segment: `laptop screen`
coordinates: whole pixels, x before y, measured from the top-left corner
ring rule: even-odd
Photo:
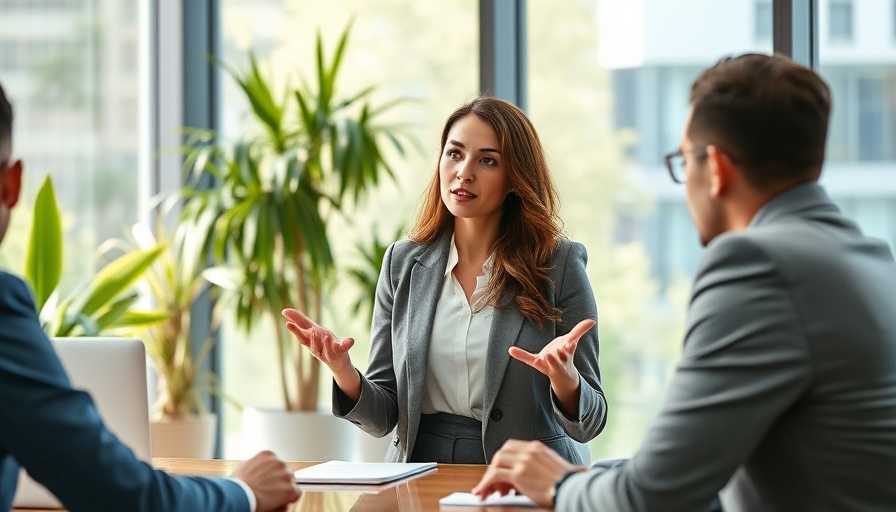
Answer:
[[[141,459],[151,463],[151,444],[147,386],[146,360],[144,344],[138,339],[124,338],[84,338],[53,338],[51,341],[74,387],[87,391],[92,397],[101,417],[108,428]],[[59,502],[42,486],[31,479],[24,471],[21,472],[13,507],[45,508],[61,508]]]

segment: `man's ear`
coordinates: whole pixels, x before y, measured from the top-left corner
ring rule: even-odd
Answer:
[[[14,207],[18,202],[21,190],[22,164],[21,160],[15,160],[0,176],[0,204],[4,205],[10,209]]]
[[[713,197],[718,197],[724,194],[736,178],[737,170],[728,155],[721,151],[715,145],[710,145],[706,147],[707,159],[710,169],[710,192]]]

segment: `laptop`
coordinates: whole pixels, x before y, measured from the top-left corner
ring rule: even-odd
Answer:
[[[52,338],[51,342],[63,365],[74,387],[89,392],[105,425],[142,460],[151,462],[151,444],[145,349],[140,339],[124,338],[83,338]],[[13,507],[30,508],[63,508],[57,499],[41,485],[37,483],[22,469],[13,503]]]

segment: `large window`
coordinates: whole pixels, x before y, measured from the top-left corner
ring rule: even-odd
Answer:
[[[772,0],[585,0],[557,2],[527,1],[528,111],[546,146],[560,190],[567,235],[588,247],[590,275],[598,302],[603,378],[611,409],[607,431],[591,444],[595,456],[627,456],[637,447],[658,406],[680,350],[691,277],[702,252],[680,188],[663,171],[662,155],[678,146],[686,113],[689,85],[701,69],[727,54],[772,50]],[[65,242],[63,293],[72,289],[96,270],[95,248],[105,239],[121,236],[140,216],[140,110],[146,85],[140,83],[141,11],[134,0],[0,0],[0,79],[15,108],[14,154],[26,162],[25,194],[0,253],[0,268],[21,272],[32,200],[45,174],[53,177],[64,216]],[[422,186],[435,163],[439,131],[448,112],[479,91],[479,0],[445,0],[437,4],[415,0],[221,0],[220,9],[221,62],[238,69],[246,67],[250,50],[258,57],[264,71],[283,84],[313,77],[314,37],[319,30],[330,52],[344,26],[354,21],[339,87],[349,93],[374,84],[379,101],[404,96],[416,100],[395,110],[392,121],[408,125],[420,147],[395,160],[396,181],[384,184],[348,218],[334,217],[329,228],[343,264],[359,257],[354,246],[377,235],[384,240],[412,221]],[[832,87],[834,104],[823,183],[836,202],[870,234],[896,243],[896,1],[818,0],[820,72]],[[247,406],[280,406],[275,347],[267,325],[246,335],[225,318],[222,345],[224,394]],[[365,368],[370,325],[351,310],[359,292],[341,277],[324,304],[325,323],[343,336],[354,336],[358,342],[351,355],[359,368]],[[247,107],[226,72],[221,73],[220,127],[226,138],[244,130]],[[227,407],[224,457],[241,457],[239,413]],[[171,167],[165,181],[177,182],[181,170]],[[321,405],[327,405],[329,389],[325,374]],[[159,87],[176,89],[183,84],[176,79]]]
[[[828,58],[822,53],[822,73],[833,90],[835,106],[832,115],[828,159],[837,162],[857,161],[870,162],[883,162],[896,160],[896,147],[893,143],[896,138],[896,74],[896,66],[883,62],[855,64],[853,60],[843,60],[835,58]]]
[[[131,0],[70,0],[38,1],[0,0],[0,79],[15,108],[14,155],[25,162],[24,200],[13,216],[13,225],[0,253],[0,266],[21,273],[24,256],[24,241],[30,223],[31,204],[45,175],[52,175],[64,217],[65,245],[62,290],[68,291],[91,275],[95,269],[94,249],[106,238],[122,236],[137,219],[138,173],[138,97],[137,50],[140,31]]]
[[[770,28],[772,24],[770,2],[694,0],[684,10],[680,2],[646,0],[642,2],[599,1],[549,3],[529,2],[529,102],[532,119],[547,147],[560,192],[566,229],[569,237],[584,243],[589,253],[589,272],[598,305],[602,376],[611,409],[606,431],[590,444],[596,457],[632,455],[656,412],[680,349],[691,279],[702,250],[689,216],[682,187],[671,182],[663,166],[663,155],[679,146],[688,108],[689,86],[700,70],[724,56],[749,51],[771,52]],[[762,15],[753,25],[719,20],[742,20]]]
[[[820,26],[837,26],[851,24],[862,27],[849,47],[841,45],[832,31],[829,38],[822,33],[819,42],[820,72],[831,87],[833,104],[827,163],[822,176],[822,182],[839,206],[869,234],[884,239],[896,248],[896,128],[896,41],[891,37],[893,21],[886,16],[883,2],[853,2],[848,10],[832,0],[829,11],[821,10]]]
[[[410,226],[424,181],[435,167],[441,124],[454,108],[477,93],[479,88],[478,27],[478,2],[474,0],[447,0],[436,5],[414,0],[331,1],[297,0],[223,0],[222,9],[223,61],[235,67],[245,66],[250,49],[259,57],[263,69],[283,82],[314,79],[314,36],[319,30],[330,52],[348,21],[354,20],[338,87],[347,94],[373,85],[377,86],[375,99],[386,100],[400,96],[415,100],[395,111],[393,122],[407,124],[421,148],[412,148],[407,156],[394,159],[396,183],[386,183],[348,219],[337,219],[327,228],[332,233],[339,262],[346,266],[357,260],[356,242],[369,241],[375,232],[385,241],[402,225]],[[276,374],[276,349],[269,330],[263,326],[248,336],[227,323],[223,337],[225,393],[245,406],[282,406]],[[363,370],[366,366],[370,327],[365,317],[353,314],[351,306],[357,298],[357,292],[340,273],[341,284],[328,296],[324,308],[325,323],[341,336],[355,336],[357,344],[352,351],[353,362]],[[225,135],[236,135],[244,128],[246,107],[227,75],[222,76],[222,127]],[[240,415],[230,408],[226,411],[225,456],[240,456]],[[324,376],[321,407],[329,408],[329,375]]]

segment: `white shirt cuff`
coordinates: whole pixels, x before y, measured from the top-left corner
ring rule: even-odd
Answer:
[[[249,512],[256,512],[257,501],[253,490],[245,482],[238,478],[232,477],[224,477],[228,480],[230,480],[238,484],[245,492],[247,496],[249,503]]]

